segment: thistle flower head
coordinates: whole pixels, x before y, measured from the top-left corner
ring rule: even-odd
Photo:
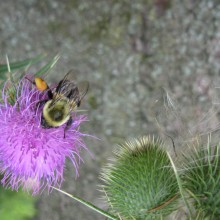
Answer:
[[[207,147],[203,148],[199,145],[199,149],[195,148],[191,155],[185,156],[186,161],[184,166],[185,170],[184,174],[183,174],[182,178],[184,182],[184,186],[192,199],[196,210],[196,214],[202,219],[219,219],[220,213],[220,190],[219,192],[220,186],[220,158],[219,154],[220,148],[220,144],[212,146],[209,139]]]
[[[64,139],[64,129],[65,125],[55,128],[45,129],[41,127],[41,117],[42,109],[36,107],[38,102],[43,99],[47,98],[47,94],[45,92],[41,92],[34,87],[32,87],[29,81],[22,79],[15,87],[15,99],[14,103],[11,103],[11,95],[5,85],[2,92],[2,101],[0,105],[0,171],[3,175],[1,182],[5,187],[9,187],[16,191],[20,187],[31,189],[34,195],[47,187],[49,189],[53,186],[60,187],[63,180],[63,173],[65,165],[65,161],[68,157],[72,162],[75,169],[76,175],[78,175],[78,165],[81,160],[80,153],[81,149],[86,147],[82,139],[82,137],[87,135],[80,132],[79,129],[80,124],[86,120],[85,115],[72,115],[73,121],[71,127],[67,130]]]
[[[137,219],[141,220],[152,219],[156,219],[169,214],[174,210],[173,206],[178,196],[178,186],[169,158],[165,151],[160,148],[164,144],[159,140],[155,140],[148,137],[143,137],[129,141],[119,146],[119,150],[115,154],[114,161],[105,168],[102,174],[102,178],[105,182],[103,188],[110,206],[111,206],[114,213],[119,214],[122,219]]]

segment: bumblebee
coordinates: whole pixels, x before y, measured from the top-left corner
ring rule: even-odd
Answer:
[[[41,117],[41,126],[46,129],[57,127],[66,124],[64,131],[64,139],[65,137],[65,133],[70,127],[73,121],[71,114],[71,112],[75,111],[80,105],[82,100],[86,94],[88,90],[89,86],[88,82],[84,83],[83,87],[79,88],[75,82],[70,80],[69,77],[72,72],[70,70],[52,91],[46,83],[47,87],[41,91],[47,91],[48,98],[44,100],[38,101],[38,105],[43,106]]]

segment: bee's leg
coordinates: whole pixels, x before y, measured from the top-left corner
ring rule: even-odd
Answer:
[[[49,99],[43,99],[45,100],[41,100],[37,102],[36,106],[37,108],[40,107],[45,104],[48,100]]]
[[[51,99],[53,98],[53,94],[51,89],[48,87],[49,88],[47,92],[48,98]]]
[[[48,100],[49,99],[46,99],[38,101],[35,107],[35,115],[37,113],[37,109],[41,107],[43,106],[41,105],[44,105]]]
[[[64,137],[65,139],[65,134],[68,129],[69,129],[72,124],[73,120],[72,121],[72,117],[70,117],[66,124],[66,127],[64,129]]]
[[[81,100],[78,100],[77,102],[77,106],[78,108],[81,104]]]
[[[30,80],[26,75],[25,78],[26,79],[32,83],[32,84],[36,86],[36,85],[35,81]]]

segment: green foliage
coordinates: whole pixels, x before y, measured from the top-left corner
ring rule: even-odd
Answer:
[[[26,194],[26,193],[21,191],[17,192],[9,191],[11,190],[6,190],[1,187],[0,188],[0,219],[5,220],[22,220],[31,218],[35,215],[36,211],[34,205],[35,201],[34,197],[31,196]]]
[[[136,219],[140,220],[145,219],[159,219],[169,214],[173,211],[179,194],[177,181],[168,156],[166,152],[162,149],[163,143],[159,140],[155,140],[148,137],[144,137],[124,143],[124,144],[119,146],[119,151],[115,152],[114,161],[105,168],[102,174],[102,178],[105,183],[103,188],[107,197],[107,200],[115,213],[119,214],[124,219]]]
[[[7,78],[6,73],[10,72],[14,72],[15,70],[19,70],[25,68],[27,68],[36,63],[40,61],[44,58],[45,58],[45,55],[39,55],[30,59],[26,59],[21,61],[15,62],[10,62],[7,64],[0,64],[0,80],[6,80]],[[37,71],[35,75],[38,76],[39,76],[46,73],[47,72],[51,69],[53,68],[53,67],[59,59],[59,55],[56,55],[45,65],[38,71]],[[10,76],[10,80],[12,80],[12,73]],[[22,75],[21,73],[19,78],[23,77],[23,73]]]
[[[196,149],[190,157],[186,157],[186,162],[185,167],[186,171],[183,176],[184,185],[189,194],[194,201],[195,208],[196,208],[198,213],[203,213],[203,216],[210,220],[219,219],[220,213],[220,157],[219,153],[220,149],[220,145],[212,147],[208,142],[207,148],[203,149]]]
[[[46,56],[43,55],[39,55],[30,59],[26,59],[21,61],[10,63],[9,62],[10,68],[11,72],[12,71],[26,67],[31,65],[41,60]],[[9,71],[8,69],[8,65],[6,64],[0,64],[0,79],[6,79],[6,78],[5,74]]]
[[[23,77],[25,73],[17,74],[12,73],[14,72],[10,72],[10,81],[7,82],[6,91],[8,96],[8,100],[11,105],[13,105],[14,104],[16,100],[16,96],[17,92],[15,87],[14,85]],[[34,75],[39,77],[40,76],[44,75],[45,76],[47,72],[48,72],[52,69],[59,59],[59,55],[56,55],[47,63],[37,71]],[[28,65],[32,64],[40,58],[40,56],[39,56],[34,59],[29,60],[29,63],[27,62],[28,60],[18,62],[17,64],[17,68],[19,66],[18,63],[20,63],[20,66],[25,67],[21,65],[21,64],[25,65],[24,64]],[[11,71],[13,71],[16,63],[12,64],[10,62],[9,67]],[[1,86],[4,85],[4,82],[3,82]],[[42,59],[42,56],[41,57]]]
[[[40,76],[44,74],[45,74],[52,69],[59,59],[60,57],[61,56],[57,55],[55,56],[45,65],[33,75],[38,76]]]

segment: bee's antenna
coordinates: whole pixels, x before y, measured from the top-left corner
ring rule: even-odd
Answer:
[[[32,83],[32,84],[36,84],[26,76],[25,75],[25,79],[26,79]]]

